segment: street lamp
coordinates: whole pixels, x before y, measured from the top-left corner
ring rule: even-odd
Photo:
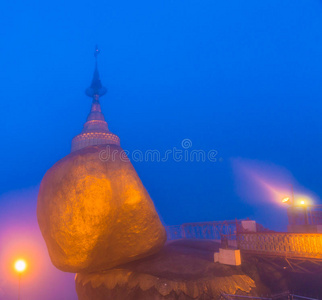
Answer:
[[[282,203],[286,203],[289,204],[290,202],[290,197],[286,197],[282,199]]]
[[[287,196],[282,199],[282,203],[285,203],[290,205],[294,205],[294,191],[293,186],[294,185],[290,184],[291,190],[291,197]]]
[[[294,212],[295,214],[294,201],[294,191],[293,186],[294,185],[290,184],[291,190],[291,196],[289,197],[290,196],[285,197],[282,199],[282,203],[285,204],[289,205],[288,209],[287,210],[288,217],[289,223],[290,226],[295,225],[295,219]]]
[[[304,216],[305,225],[309,225],[308,218],[308,212],[307,205],[306,201],[302,199],[299,203],[302,208],[303,208]]]
[[[288,210],[289,225],[296,225],[296,209],[301,207],[303,209],[304,217],[304,221],[305,225],[309,225],[308,218],[307,205],[307,201],[306,201],[302,199],[298,201],[295,203],[294,195],[294,191],[293,186],[294,185],[290,184],[291,190],[291,197],[287,196],[282,199],[282,203],[284,204],[288,204],[289,205]]]
[[[16,261],[14,265],[15,270],[17,271],[19,276],[18,291],[18,300],[20,300],[21,281],[21,277],[22,273],[26,270],[27,266],[27,264],[24,259],[20,259]]]

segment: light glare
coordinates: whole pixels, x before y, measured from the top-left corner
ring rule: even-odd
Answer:
[[[20,273],[24,272],[27,266],[26,262],[24,260],[20,259],[16,261],[15,264],[15,270]]]

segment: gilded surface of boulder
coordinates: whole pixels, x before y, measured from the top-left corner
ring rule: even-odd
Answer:
[[[96,146],[88,147],[72,153],[56,163],[45,175],[41,184],[38,198],[37,215],[39,225],[47,246],[52,263],[59,269],[67,272],[94,271],[103,270],[147,256],[156,252],[162,247],[166,239],[166,234],[150,197],[129,160],[122,149],[116,145],[109,145],[106,152],[106,146]]]

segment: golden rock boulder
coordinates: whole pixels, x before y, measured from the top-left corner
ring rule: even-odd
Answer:
[[[116,145],[109,145],[107,150],[105,146],[91,146],[72,153],[55,164],[45,175],[41,184],[38,198],[37,215],[39,225],[47,246],[52,263],[60,270],[68,272],[89,272],[103,270],[141,258],[157,252],[165,244],[166,234],[153,203],[132,165],[121,148]]]

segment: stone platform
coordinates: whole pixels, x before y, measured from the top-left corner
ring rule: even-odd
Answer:
[[[162,300],[160,299],[175,300],[201,299],[203,300],[218,299],[221,293],[248,295],[246,294],[258,295],[255,282],[251,277],[244,273],[240,266],[228,266],[213,262],[214,252],[219,251],[219,244],[211,241],[195,241],[179,240],[166,244],[158,254],[99,273],[78,273],[76,277],[76,288],[79,300]]]

